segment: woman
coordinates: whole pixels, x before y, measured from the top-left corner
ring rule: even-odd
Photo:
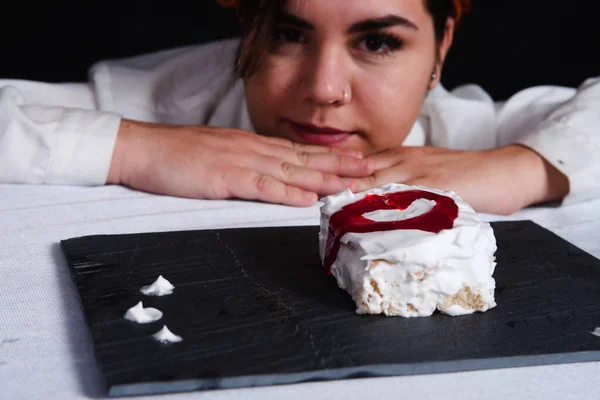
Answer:
[[[234,40],[177,49],[127,59],[98,62],[90,71],[90,84],[50,85],[36,82],[0,81],[0,183],[89,184],[120,184],[146,191],[185,197],[217,199],[236,197],[299,206],[313,205],[320,195],[334,193],[347,188],[361,190],[393,181],[455,191],[481,212],[507,214],[532,204],[551,201],[579,201],[600,196],[600,183],[597,128],[600,114],[600,80],[589,80],[578,89],[539,87],[521,92],[498,108],[480,88],[468,85],[449,93],[439,85],[444,60],[451,46],[455,27],[470,3],[465,0],[288,0],[221,1],[237,6],[243,30],[242,42]]]

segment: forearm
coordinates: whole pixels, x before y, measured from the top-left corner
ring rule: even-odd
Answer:
[[[514,178],[523,180],[523,187],[526,192],[524,207],[534,204],[558,201],[562,201],[569,192],[569,181],[567,177],[540,155],[531,148],[518,144],[508,146],[500,150],[504,153],[520,166],[519,171],[519,176]]]
[[[152,125],[145,123],[126,119],[122,119],[119,126],[106,184],[122,184],[127,181],[126,177],[133,166],[142,162],[138,159],[145,157],[145,146],[148,140],[148,136],[152,134]]]

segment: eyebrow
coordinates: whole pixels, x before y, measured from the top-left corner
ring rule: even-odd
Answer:
[[[348,33],[352,34],[370,32],[379,30],[395,26],[402,26],[417,31],[419,30],[418,26],[409,20],[403,17],[395,15],[389,15],[381,17],[363,20],[352,24],[348,29]],[[314,30],[315,28],[313,24],[297,16],[285,11],[280,11],[276,17],[277,23],[288,25],[299,29],[308,30]]]
[[[395,15],[388,15],[383,17],[364,20],[352,24],[348,30],[348,32],[353,34],[360,33],[375,31],[395,26],[402,26],[417,31],[419,30],[418,26],[406,18]]]
[[[307,21],[303,19],[288,12],[282,10],[278,12],[276,18],[276,22],[282,24],[289,25],[289,26],[305,30],[314,30],[314,25]]]

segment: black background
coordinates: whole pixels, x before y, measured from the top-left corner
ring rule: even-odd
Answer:
[[[88,67],[96,60],[123,57],[178,46],[235,36],[238,32],[234,11],[219,7],[214,0],[174,0],[157,2],[134,0],[125,2],[56,0],[43,5],[26,2],[4,2],[0,27],[0,78],[15,78],[57,82],[86,80]],[[519,90],[534,85],[554,85],[577,86],[587,78],[600,75],[600,22],[597,2],[592,0],[474,0],[474,8],[458,32],[443,75],[443,82],[449,89],[461,83],[478,83],[500,101]]]

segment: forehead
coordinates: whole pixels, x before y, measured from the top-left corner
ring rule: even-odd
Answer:
[[[327,26],[340,25],[346,25],[361,20],[372,18],[378,18],[389,15],[396,15],[407,19],[419,27],[430,22],[430,17],[425,8],[424,4],[424,0],[287,0],[285,8],[286,11],[313,23],[318,27],[321,25]]]

